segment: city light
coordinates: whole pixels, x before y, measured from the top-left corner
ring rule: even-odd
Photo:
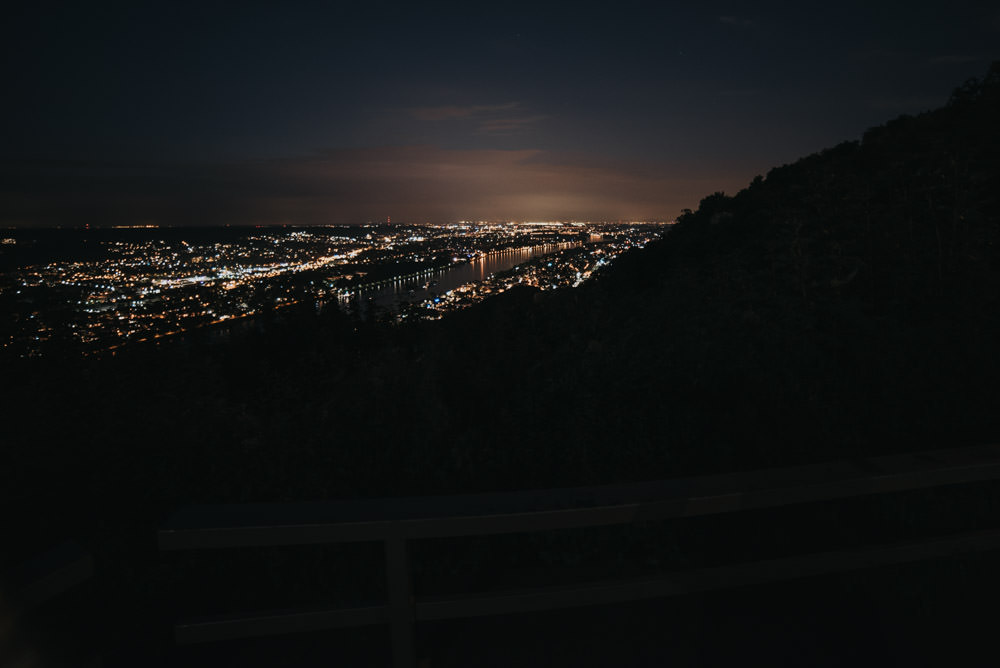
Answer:
[[[86,353],[115,350],[130,342],[156,341],[217,324],[226,327],[266,311],[304,303],[321,305],[329,299],[365,317],[370,316],[367,299],[386,307],[379,319],[397,322],[439,317],[520,285],[546,290],[579,286],[617,255],[659,237],[667,227],[657,224],[639,223],[619,224],[570,222],[493,223],[480,221],[446,225],[390,225],[297,229],[256,229],[215,242],[171,241],[166,229],[149,231],[142,241],[106,238],[100,241],[102,259],[75,259],[17,268],[3,276],[0,292],[11,291],[16,306],[15,329],[0,341],[0,350],[24,356],[40,355],[53,345],[71,345]],[[473,267],[467,281],[440,290],[437,279],[455,281],[455,273]]]

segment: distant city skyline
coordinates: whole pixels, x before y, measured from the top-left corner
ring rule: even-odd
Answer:
[[[0,292],[6,303],[0,335],[0,356],[37,357],[56,351],[91,354],[113,351],[124,345],[172,340],[198,329],[228,325],[248,322],[263,313],[294,305],[319,311],[328,303],[365,317],[376,315],[395,322],[436,319],[518,286],[545,291],[579,286],[625,251],[641,247],[663,234],[661,225],[605,224],[482,224],[470,222],[450,225],[340,226],[293,228],[108,229],[102,232],[25,230],[14,237],[0,237],[0,244],[24,252],[17,261],[0,253]]]
[[[1000,56],[1000,10],[978,2],[920,4],[842,2],[816,8],[788,2],[707,4],[577,3],[570,12],[562,5],[512,3],[498,9],[465,5],[376,3],[355,8],[243,4],[238,10],[173,3],[106,4],[99,10],[72,3],[19,7],[7,16],[2,30],[6,102],[1,110],[0,221],[1,226],[347,224],[387,220],[440,223],[462,218],[491,219],[670,220],[714,191],[734,192],[767,170],[848,139],[903,113],[913,114],[945,104],[952,89]]]

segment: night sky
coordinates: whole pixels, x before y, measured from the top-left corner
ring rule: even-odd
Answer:
[[[207,8],[200,3],[21,3],[2,20],[3,79],[0,225],[231,224],[409,222],[444,222],[462,219],[671,219],[715,190],[735,191],[770,168],[851,138],[893,117],[941,106],[960,82],[983,73],[1000,54],[1000,6],[988,2],[876,3],[838,1],[825,3],[565,4],[234,3]]]

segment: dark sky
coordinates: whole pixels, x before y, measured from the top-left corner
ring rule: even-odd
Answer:
[[[711,191],[736,191],[758,173],[859,134],[893,117],[941,106],[961,81],[984,74],[990,61],[1000,57],[1000,4],[984,2],[838,2],[820,3],[459,3],[180,3],[25,3],[5,13],[0,29],[3,69],[0,225],[350,223],[384,220],[423,222],[465,219],[671,219]]]

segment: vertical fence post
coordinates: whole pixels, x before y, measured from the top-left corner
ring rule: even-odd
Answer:
[[[414,611],[406,539],[401,531],[395,530],[385,539],[387,578],[389,601],[389,615],[393,664],[393,668],[415,668],[414,637]]]

